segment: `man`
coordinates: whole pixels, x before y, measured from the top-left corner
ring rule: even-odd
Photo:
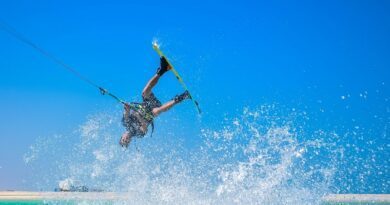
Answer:
[[[186,91],[180,95],[175,96],[173,99],[162,105],[160,101],[156,98],[152,91],[153,87],[158,83],[159,78],[171,68],[169,64],[165,58],[161,56],[160,61],[160,66],[157,71],[155,75],[151,78],[145,87],[142,93],[143,101],[142,103],[134,103],[137,105],[137,109],[132,109],[132,105],[125,103],[124,106],[124,112],[122,120],[122,123],[126,130],[123,134],[120,140],[120,145],[127,148],[130,142],[132,137],[143,137],[147,133],[149,125],[153,124],[153,119],[162,113],[170,109],[170,108],[186,99],[190,99],[191,97],[188,91]]]

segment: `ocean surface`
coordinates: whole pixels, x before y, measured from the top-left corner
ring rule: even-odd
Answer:
[[[350,155],[348,147],[357,147],[353,144],[345,144],[350,135],[340,135],[334,131],[309,129],[306,123],[310,118],[307,113],[294,110],[283,110],[273,105],[267,105],[254,108],[243,108],[238,116],[226,116],[219,126],[203,127],[193,143],[183,139],[187,132],[178,132],[180,125],[163,126],[170,122],[156,121],[160,128],[153,135],[132,141],[128,150],[119,147],[118,142],[120,134],[120,117],[119,113],[103,112],[92,115],[73,133],[39,138],[24,157],[25,163],[37,174],[29,180],[33,189],[51,191],[58,186],[58,182],[65,179],[72,179],[77,186],[85,186],[91,189],[119,192],[125,191],[135,193],[131,198],[133,204],[321,204],[321,198],[327,194],[345,192],[350,182],[342,176],[349,173],[368,173],[352,165],[361,159],[359,155]]]
[[[52,205],[50,204],[57,205],[74,205],[87,204],[108,205],[117,205],[134,204],[138,204],[124,201],[119,202],[107,201],[79,201],[0,201],[0,205]],[[379,202],[375,203],[376,202],[366,203],[327,203],[325,202],[320,204],[325,205],[384,205],[389,203],[383,203]]]

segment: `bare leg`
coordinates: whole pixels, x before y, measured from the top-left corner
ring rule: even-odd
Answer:
[[[160,77],[159,75],[155,74],[148,82],[143,90],[142,94],[143,98],[145,98],[149,96],[150,95],[153,88],[157,83]]]
[[[144,99],[148,97],[151,93],[153,88],[157,83],[160,77],[166,72],[171,69],[171,67],[165,58],[166,57],[161,57],[160,60],[160,66],[158,69],[156,74],[149,80],[142,93],[142,95]]]
[[[162,113],[169,110],[171,108],[175,105],[177,104],[174,100],[170,100],[172,101],[169,101],[161,106],[153,109],[152,111],[154,116],[156,117]]]
[[[174,105],[178,104],[184,100],[186,99],[190,99],[191,97],[188,91],[186,91],[179,95],[177,95],[174,97],[175,98],[171,100],[159,107],[155,108],[152,110],[154,117],[156,117],[161,114],[161,113],[166,111],[173,107]]]

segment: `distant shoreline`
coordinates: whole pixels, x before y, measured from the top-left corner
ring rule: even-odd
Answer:
[[[131,199],[134,194],[135,197],[135,193],[127,192],[37,192],[15,191],[0,191],[0,202],[5,201],[28,201],[51,200],[124,200]],[[327,196],[323,197],[323,202],[328,203],[367,203],[390,203],[390,194],[332,194]]]

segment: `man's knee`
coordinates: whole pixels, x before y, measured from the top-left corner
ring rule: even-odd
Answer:
[[[142,93],[142,98],[145,99],[149,97],[151,92],[152,91],[149,91],[145,89]]]

